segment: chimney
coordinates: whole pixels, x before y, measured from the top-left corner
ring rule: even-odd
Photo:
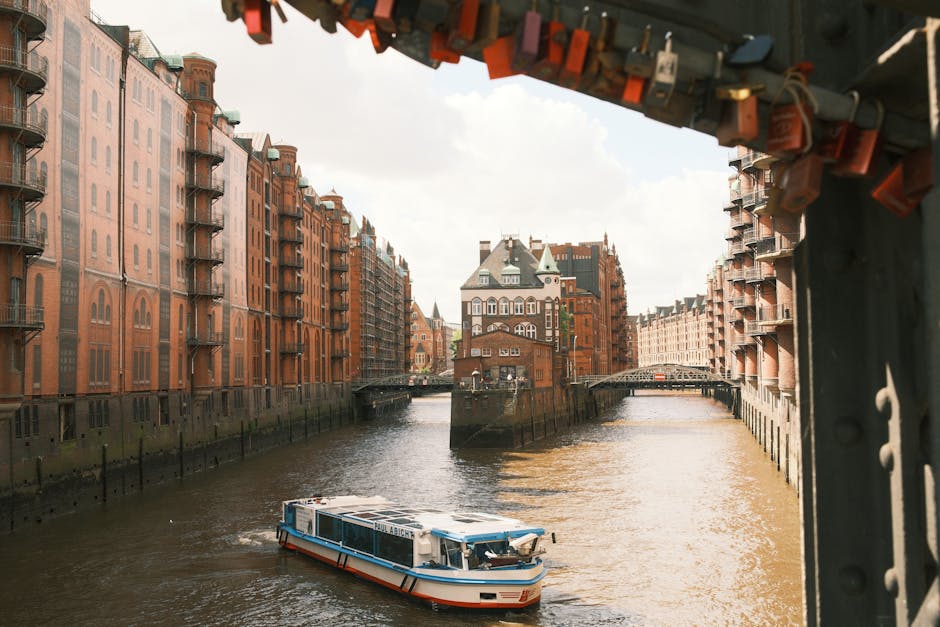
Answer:
[[[490,241],[480,241],[479,245],[480,251],[480,263],[482,264],[489,255],[491,251],[490,246]]]

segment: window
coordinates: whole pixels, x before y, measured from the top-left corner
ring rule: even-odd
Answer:
[[[92,258],[97,258],[97,247],[98,249],[97,240],[97,234],[96,230],[92,230],[91,237],[91,254]]]
[[[111,236],[107,234],[106,239],[106,255],[108,259],[110,259],[112,255],[112,243]]]
[[[132,178],[134,186],[139,186],[139,165],[137,161],[134,161],[132,168]]]
[[[97,187],[95,183],[91,183],[90,196],[91,209],[93,212],[97,210]]]
[[[513,314],[520,315],[524,314],[524,301],[521,297],[517,297],[514,301],[514,307]]]
[[[135,145],[139,145],[139,124],[138,120],[134,120],[133,127],[133,142]]]
[[[482,333],[482,329],[481,325],[476,324],[472,326],[471,330],[471,334],[475,336],[475,335],[479,335]]]
[[[111,215],[111,193],[108,189],[105,196],[105,207],[106,215]]]
[[[492,352],[490,347],[483,347],[481,351],[481,355],[484,357],[491,357]]]
[[[153,138],[152,129],[148,128],[147,133],[147,151],[148,153],[152,152]]]
[[[317,512],[317,520],[316,535],[324,539],[333,541],[338,543],[342,541],[342,523],[340,519],[321,512]],[[308,528],[308,532],[313,531]]]
[[[105,167],[106,173],[111,173],[111,158],[112,154],[110,145],[105,148]]]
[[[373,537],[373,529],[344,520],[343,525],[343,545],[350,548],[364,552],[371,553],[374,551]]]
[[[106,123],[109,128],[112,122],[112,106],[110,100],[106,104]]]
[[[148,167],[146,174],[146,182],[147,190],[148,192],[152,190],[152,170]]]
[[[536,300],[530,297],[526,302],[526,313],[529,315],[533,315],[538,313],[538,304]]]
[[[153,266],[152,251],[153,250],[149,249],[147,251],[147,267],[148,273],[152,273]]]
[[[138,245],[135,244],[133,248],[133,264],[136,270],[139,268],[139,250]]]
[[[93,90],[91,96],[91,111],[92,117],[97,117],[98,107],[98,96],[96,90]]]
[[[139,208],[137,203],[134,203],[132,210],[132,220],[134,227],[138,226],[139,220]]]
[[[509,348],[507,347],[500,347],[499,350],[499,356],[502,357],[508,357],[509,355]]]
[[[519,356],[521,355],[521,351],[519,347],[511,347],[510,350],[510,355],[513,356]]]
[[[471,311],[472,315],[482,315],[482,301],[478,298],[474,298],[471,302]]]
[[[413,558],[414,552],[413,539],[376,531],[375,534],[375,555],[380,558],[388,560],[409,567],[413,566]]]
[[[151,230],[152,218],[152,211],[149,207],[146,211],[146,227],[148,234]],[[149,170],[148,172],[148,177],[149,175]]]
[[[499,311],[500,315],[509,315],[510,309],[509,303],[508,299],[504,297],[500,299],[499,304]]]
[[[481,272],[479,275],[479,284],[483,286],[485,286],[489,285],[489,280],[490,276],[489,273],[485,274]]]
[[[487,315],[496,315],[497,311],[497,302],[495,298],[488,298],[487,303],[486,311]]]
[[[91,138],[90,148],[91,154],[90,156],[92,164],[97,164],[97,140],[95,136]]]

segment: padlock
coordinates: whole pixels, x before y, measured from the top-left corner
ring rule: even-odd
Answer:
[[[476,38],[472,44],[466,48],[468,52],[474,52],[482,50],[494,43],[499,37],[499,23],[501,12],[501,7],[498,0],[492,0],[485,4],[481,4],[479,12]],[[498,49],[503,49],[501,45]]]
[[[900,217],[908,217],[920,203],[923,196],[911,198],[904,193],[904,159],[898,161],[885,178],[875,187],[871,193],[872,198]]]
[[[542,29],[542,18],[537,9],[537,0],[532,0],[532,5],[530,10],[526,12],[518,24],[514,52],[512,62],[513,69],[519,72],[527,72],[538,58],[540,49]]]
[[[752,95],[742,100],[722,100],[721,118],[715,132],[719,145],[728,147],[746,144],[756,138],[759,134],[758,100],[756,95]]]
[[[418,28],[412,28],[405,32],[402,27],[402,22],[399,22],[399,31],[393,40],[391,46],[406,56],[433,69],[437,69],[441,62],[430,58],[429,54],[430,46],[430,34]]]
[[[911,198],[921,198],[931,190],[934,184],[933,177],[933,166],[932,153],[929,148],[923,148],[907,153],[903,158],[903,186],[904,194]]]
[[[640,44],[632,48],[627,54],[624,68],[627,73],[627,78],[621,100],[627,103],[637,105],[641,104],[647,80],[652,74],[652,60],[648,53],[652,29],[651,25],[647,25],[644,29]]]
[[[268,0],[244,0],[243,20],[245,24],[248,35],[258,44],[270,44],[272,41],[272,32],[271,7]]]
[[[355,20],[348,16],[341,19],[341,23],[355,38],[359,38],[368,30],[369,22],[367,21],[363,21]]]
[[[686,127],[690,125],[695,111],[696,103],[696,97],[684,90],[674,92],[665,106],[659,107],[651,107],[645,110],[646,116],[654,120],[677,127]]]
[[[785,77],[784,82],[773,101],[768,122],[766,152],[781,158],[791,157],[807,151],[812,147],[812,121],[816,108],[815,99],[805,85],[805,76],[792,72]],[[789,93],[793,102],[782,104],[775,104],[783,93]]]
[[[397,25],[394,16],[394,6],[395,0],[376,0],[373,15],[373,19],[377,28],[388,33],[395,33],[397,29]]]
[[[314,4],[316,17],[319,21],[322,29],[331,34],[337,33],[337,25],[341,17],[339,9],[334,3],[326,1],[321,1]]]
[[[553,7],[553,18],[548,24],[543,38],[542,47],[544,51],[544,56],[535,62],[530,70],[530,75],[541,80],[552,81],[556,79],[564,61],[567,32],[565,25],[559,20],[559,8],[557,2]]]
[[[414,19],[414,28],[422,30],[428,33],[432,33],[447,22],[450,15],[451,5],[441,0],[421,0],[416,11]]]
[[[570,89],[576,89],[581,79],[590,42],[590,34],[587,29],[587,23],[589,15],[589,7],[584,7],[580,28],[574,29],[570,36],[566,59],[559,76],[559,84]]]
[[[487,47],[483,49],[483,57],[488,69],[490,80],[512,76],[519,73],[512,68],[512,59],[514,43],[514,36],[511,35],[499,38]]]
[[[447,46],[447,36],[439,30],[431,34],[429,54],[430,58],[438,61],[455,64],[459,63],[461,54]]]
[[[589,79],[597,76],[600,71],[601,67],[600,55],[604,53],[608,48],[611,34],[614,29],[611,24],[611,20],[606,12],[602,12],[600,18],[600,26],[598,34],[593,40],[592,45],[589,46],[584,72],[584,78]]]
[[[862,128],[853,124],[841,157],[832,168],[832,173],[838,176],[851,177],[866,177],[872,174],[875,163],[880,153],[881,144],[880,139],[880,130],[884,117],[884,108],[880,101],[875,101],[878,115],[875,128]]]
[[[453,49],[459,51],[463,51],[474,42],[476,35],[478,20],[480,9],[480,0],[463,0],[460,5],[455,26],[449,34],[447,43]]]
[[[667,32],[663,50],[657,52],[655,65],[648,90],[646,95],[645,104],[651,107],[666,107],[674,90],[677,79],[678,61],[678,55],[672,51],[672,34]]]
[[[780,184],[783,192],[780,201],[781,208],[792,213],[798,213],[818,198],[821,188],[824,163],[823,158],[814,153],[808,153],[798,158],[784,170]]]
[[[600,98],[608,100],[614,100],[622,96],[625,86],[627,76],[623,70],[624,60],[624,55],[613,49],[606,49],[597,53],[597,58],[600,68],[600,74],[593,82],[588,89],[588,93]]]
[[[714,53],[714,62],[712,74],[698,85],[696,80],[692,82],[696,84],[693,94],[696,100],[696,105],[691,122],[690,127],[701,132],[715,136],[722,121],[723,109],[728,105],[717,98],[716,87],[722,80],[722,75],[724,67],[724,52],[719,50]]]
[[[394,39],[391,33],[388,32],[377,27],[374,20],[367,20],[367,26],[375,52],[378,54],[385,52],[391,44]]]
[[[822,126],[816,152],[828,163],[833,163],[839,160],[843,155],[850,136],[859,104],[859,93],[853,90],[848,93],[853,99],[854,104],[849,120],[825,121]]]

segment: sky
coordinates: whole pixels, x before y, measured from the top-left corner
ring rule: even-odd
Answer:
[[[250,40],[241,21],[227,22],[217,0],[162,0],[158,2],[92,0],[92,9],[105,23],[144,30],[163,54],[199,53],[218,62],[214,95],[221,109],[240,111],[239,132],[269,132],[273,142],[297,146],[299,166],[319,194],[337,190],[358,221],[363,215],[409,264],[413,296],[427,316],[436,300],[446,321],[459,322],[460,286],[478,266],[479,242],[509,235],[559,243],[607,240],[617,249],[624,272],[630,315],[704,291],[707,274],[724,252],[728,220],[722,209],[728,197],[729,149],[718,146],[715,138],[658,123],[619,106],[523,76],[489,81],[485,65],[469,59],[432,70],[390,49],[377,56],[367,35],[357,40],[341,26],[333,36],[285,4],[287,24],[274,17],[274,43],[263,47]]]

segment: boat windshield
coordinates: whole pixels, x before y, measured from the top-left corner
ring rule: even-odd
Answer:
[[[502,566],[517,563],[521,558],[515,549],[511,547],[507,541],[503,540],[495,541],[468,543],[468,566],[470,569],[489,568],[496,566]]]
[[[450,539],[441,539],[441,555],[445,564],[453,568],[459,569],[463,569],[463,556],[461,543]]]

